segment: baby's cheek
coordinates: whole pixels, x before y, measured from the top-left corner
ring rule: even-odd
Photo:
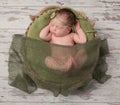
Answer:
[[[69,30],[65,29],[63,32],[65,34],[67,34],[71,31]]]

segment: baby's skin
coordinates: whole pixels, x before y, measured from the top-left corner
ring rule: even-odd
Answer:
[[[46,27],[42,29],[39,35],[40,38],[51,43],[61,45],[68,46],[72,46],[76,43],[82,43],[80,44],[86,43],[87,39],[85,34],[81,28],[80,26],[80,22],[78,20],[77,23],[76,22],[75,27],[76,33],[71,32],[72,27],[69,26],[65,24],[66,22],[64,14],[63,16],[61,15],[59,15],[57,16],[53,19],[50,22]],[[73,57],[72,53],[71,55],[67,54],[70,56],[66,59],[68,60],[65,60],[63,51],[59,49],[57,49],[54,47],[55,48],[51,48],[51,56],[47,56],[45,60],[45,64],[48,65],[46,66],[54,70],[67,71],[69,71],[71,67],[75,66],[73,67],[75,68],[79,68],[83,65],[87,58],[86,53],[85,51],[81,50],[79,50]],[[78,62],[77,58],[83,57],[81,58],[81,62],[79,59],[79,63],[76,62]],[[57,54],[56,52],[57,50]]]

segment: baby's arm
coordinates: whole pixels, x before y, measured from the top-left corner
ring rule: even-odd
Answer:
[[[48,25],[40,31],[39,36],[40,38],[46,41],[50,41],[51,39],[50,26],[50,24]]]
[[[85,34],[81,28],[80,25],[79,21],[77,21],[75,28],[77,33],[75,34],[73,38],[74,38],[75,43],[86,43],[87,39]]]

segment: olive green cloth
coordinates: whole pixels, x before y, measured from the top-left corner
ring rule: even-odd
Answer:
[[[47,89],[53,92],[56,97],[60,94],[67,95],[74,90],[87,85],[92,79],[96,79],[98,82],[103,83],[111,76],[107,75],[106,74],[107,68],[105,60],[105,55],[108,54],[108,50],[107,41],[96,38],[90,41],[85,44],[77,44],[73,46],[65,46],[53,44],[40,40],[35,39],[27,37],[25,37],[22,35],[14,35],[12,43],[10,48],[9,65],[9,83],[10,85],[20,89],[28,93],[35,91],[38,87]],[[48,60],[46,61],[51,61],[51,60],[46,58],[52,58],[52,57],[53,56],[57,54],[59,55],[59,52],[63,52],[65,56],[61,55],[57,58],[57,63],[59,60],[61,61],[63,65],[68,61],[69,57],[73,56],[75,59],[77,66],[71,66],[71,68],[67,71],[54,69],[54,64],[52,68],[51,69],[48,65],[52,64],[52,62],[48,63],[50,62],[45,63],[46,59]],[[63,62],[59,58],[59,57],[64,58]],[[54,54],[52,55],[52,49],[53,51],[54,49]]]

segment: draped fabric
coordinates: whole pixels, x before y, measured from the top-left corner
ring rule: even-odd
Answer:
[[[76,44],[73,46],[65,46],[53,44],[44,41],[31,38],[16,34],[13,38],[9,53],[9,83],[10,85],[20,89],[28,93],[35,91],[38,87],[47,89],[53,92],[55,96],[59,95],[60,94],[67,95],[74,90],[87,85],[92,79],[96,79],[98,82],[103,83],[111,76],[107,75],[106,76],[107,67],[107,63],[106,65],[105,58],[106,54],[108,54],[108,48],[106,39],[104,40],[99,39],[101,38],[95,38],[92,40],[84,44]]]

